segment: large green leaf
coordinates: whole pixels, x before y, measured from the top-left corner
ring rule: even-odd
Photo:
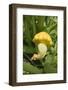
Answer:
[[[49,73],[56,73],[57,71],[57,56],[48,55],[45,60],[44,71],[44,72]]]
[[[54,67],[50,64],[46,64],[46,66],[44,66],[44,72],[47,73],[57,73],[57,68]]]
[[[47,55],[45,59],[45,64],[51,64],[53,60],[53,59],[52,55]]]
[[[23,70],[32,74],[37,74],[42,73],[42,70],[37,68],[37,67],[34,66],[29,63],[23,63]]]

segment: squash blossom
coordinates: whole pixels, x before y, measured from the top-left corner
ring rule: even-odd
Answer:
[[[43,59],[46,54],[47,50],[47,47],[50,47],[52,44],[52,40],[50,35],[46,32],[40,32],[38,33],[34,36],[33,41],[36,45],[37,43],[38,49],[38,53],[33,55],[31,59],[32,60],[36,60]]]

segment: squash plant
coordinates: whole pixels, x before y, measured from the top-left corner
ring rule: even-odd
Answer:
[[[23,74],[36,74],[51,73],[57,73],[57,26],[58,20],[57,16],[39,16],[23,15],[23,66],[22,64],[23,70]],[[32,41],[34,37],[37,33],[41,33],[39,32],[47,32],[50,36],[52,39],[53,44],[52,45],[50,48],[49,46],[46,54],[44,58],[37,60],[31,60],[31,58],[33,54],[38,52],[38,48],[36,44]]]

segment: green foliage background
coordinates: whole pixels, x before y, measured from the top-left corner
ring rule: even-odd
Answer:
[[[57,16],[38,16],[24,15],[23,18],[23,74],[33,74],[48,73],[57,73],[57,26],[58,20]],[[40,33],[38,32],[42,32],[43,31],[49,33],[50,37],[51,36],[53,43],[53,44],[49,49],[48,47],[47,55],[41,60],[31,61],[31,58],[33,54],[38,52],[37,46],[32,42],[32,40],[35,34]]]

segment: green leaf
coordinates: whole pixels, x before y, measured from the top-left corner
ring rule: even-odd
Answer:
[[[55,22],[54,24],[48,27],[47,29],[49,32],[58,26],[57,25]]]
[[[32,74],[38,74],[42,73],[42,69],[38,69],[38,68],[34,66],[29,63],[23,63],[23,70]]]
[[[37,22],[39,23],[36,24],[37,28],[37,32],[41,32],[44,28],[46,24],[45,19],[46,18],[42,16],[38,16],[37,18]]]
[[[57,56],[53,56],[53,60],[52,65],[53,67],[57,68]]]
[[[33,15],[32,20],[32,27],[33,37],[36,33],[36,28],[35,17]]]
[[[52,30],[52,32],[51,30],[49,34],[51,35],[56,34],[57,36],[57,31],[56,30]]]
[[[51,64],[53,59],[52,55],[47,55],[45,58],[45,64]]]
[[[55,51],[53,47],[51,47],[50,50],[51,53],[53,54]]]
[[[48,55],[45,60],[44,71],[46,73],[56,73],[57,71],[57,56],[49,55]]]
[[[24,45],[23,47],[23,51],[24,53],[33,54],[35,52],[35,48],[31,46],[28,46]]]
[[[23,38],[24,36],[25,38],[24,37],[25,40],[28,44],[29,45],[31,45],[30,41],[32,40],[30,30],[30,20],[29,22],[30,18],[30,17],[25,15],[24,18],[24,27]],[[26,37],[26,36],[27,36],[28,37]]]
[[[57,68],[56,68],[49,64],[46,64],[45,68],[44,66],[44,72],[47,73],[57,73]]]

